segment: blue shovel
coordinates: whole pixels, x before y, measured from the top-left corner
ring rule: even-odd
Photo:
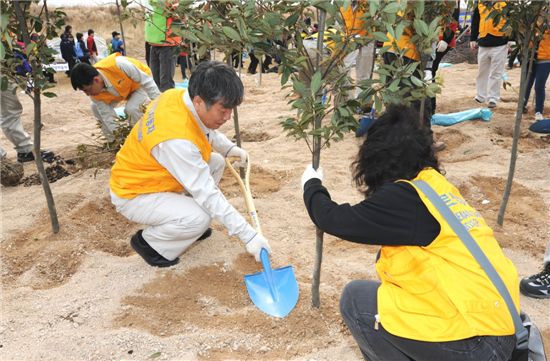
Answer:
[[[268,251],[264,247],[261,251],[260,256],[263,267],[263,271],[257,273],[243,276],[250,297],[253,303],[262,311],[272,316],[283,318],[288,315],[296,305],[299,297],[299,291],[297,281],[292,266],[288,266],[276,269],[272,269],[270,264]],[[254,226],[257,232],[261,234],[261,228],[250,190],[249,179],[251,161],[249,157],[246,167],[244,181],[226,158],[226,163],[238,182],[245,199],[247,210]]]

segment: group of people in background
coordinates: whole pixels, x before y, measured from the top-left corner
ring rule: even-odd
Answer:
[[[92,65],[96,63],[99,59],[99,53],[97,44],[94,37],[96,32],[92,29],[88,29],[86,38],[84,41],[84,34],[79,32],[76,33],[76,41],[72,33],[72,25],[67,25],[60,37],[60,50],[62,58],[67,62],[69,68],[66,72],[67,76],[70,76],[71,71],[77,63],[86,63]],[[109,54],[117,52],[125,56],[125,47],[119,32],[113,30],[111,42],[108,47]]]

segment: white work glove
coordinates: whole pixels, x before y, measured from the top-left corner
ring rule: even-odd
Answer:
[[[257,262],[261,262],[260,255],[262,248],[265,248],[271,255],[271,249],[269,244],[266,238],[262,235],[258,233],[252,238],[252,239],[247,242],[245,246],[248,253],[254,256]]]
[[[301,182],[302,190],[304,190],[305,183],[309,180],[313,178],[316,178],[321,180],[322,182],[324,175],[323,170],[320,166],[316,171],[310,163],[306,168],[301,178]]]
[[[446,41],[442,40],[440,40],[437,45],[436,47],[436,51],[439,52],[444,52],[448,47],[448,43]]]
[[[470,41],[470,43],[469,44],[471,49],[477,49],[478,46],[476,41]]]
[[[424,75],[425,73],[424,80],[424,81],[428,82],[432,80],[433,78],[432,71],[428,69],[426,71],[425,69]]]
[[[240,158],[240,162],[236,162],[232,165],[239,167],[246,167],[248,159],[248,153],[244,150],[237,146],[235,146],[230,149],[226,155],[226,157],[238,157]]]

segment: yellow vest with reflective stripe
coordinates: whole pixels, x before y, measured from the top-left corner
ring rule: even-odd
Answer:
[[[350,6],[340,8],[340,11],[345,24],[346,30],[349,34],[365,36],[367,33],[364,22],[362,18],[364,14],[364,11],[360,10],[353,11],[352,5],[348,5]]]
[[[418,61],[420,60],[420,55],[414,43],[411,41],[412,33],[409,29],[405,29],[400,37],[397,41],[397,45],[399,49],[406,49],[404,56],[413,60]],[[390,46],[392,51],[397,52],[397,49],[393,46],[393,42],[394,38],[392,37],[390,33],[387,33],[388,41],[384,42],[383,46]]]
[[[501,37],[505,35],[504,32],[501,31],[505,23],[505,19],[501,19],[497,26],[495,26],[492,19],[488,19],[489,14],[491,13],[492,9],[487,7],[480,2],[478,4],[478,8],[480,16],[479,29],[479,34],[478,38],[484,38],[489,34]],[[506,2],[499,2],[494,5],[494,9],[500,10],[506,6]]]
[[[425,247],[415,246],[382,246],[376,268],[382,283],[378,291],[378,312],[382,326],[389,332],[397,336],[421,341],[438,342],[458,340],[475,336],[490,335],[498,336],[514,334],[514,324],[505,302],[477,262],[431,202],[415,187],[422,201],[441,226],[441,231],[431,244]],[[492,230],[477,211],[467,204],[457,189],[435,170],[429,168],[420,172],[416,179],[424,180],[436,191],[460,219],[492,264],[508,289],[518,311],[519,311],[519,291],[518,276],[514,265],[503,253],[493,235]]]
[[[209,161],[212,152],[212,148],[191,112],[183,101],[184,89],[169,89],[162,94],[150,104],[141,120],[133,127],[124,144],[116,156],[116,160],[111,172],[110,185],[111,190],[120,198],[131,199],[141,194],[165,192],[182,192],[184,188],[151,154],[151,150],[160,143],[173,139],[182,139],[190,141],[197,146],[205,162]]]
[[[120,95],[121,96],[116,96],[105,90],[96,96],[92,96],[92,98],[98,101],[102,101],[108,104],[125,100],[135,91],[141,87],[140,83],[135,81],[126,75],[116,64],[116,56],[122,56],[118,53],[114,53],[96,63],[94,67],[100,71],[105,76]],[[125,58],[135,65],[138,69],[151,76],[151,69],[137,60],[129,57]]]

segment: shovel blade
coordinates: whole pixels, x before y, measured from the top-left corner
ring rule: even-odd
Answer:
[[[288,266],[277,269],[272,269],[264,264],[264,271],[249,275],[245,275],[244,280],[250,297],[253,303],[262,311],[272,316],[282,318],[287,316],[297,303],[299,296],[299,291],[294,272],[291,266]]]

